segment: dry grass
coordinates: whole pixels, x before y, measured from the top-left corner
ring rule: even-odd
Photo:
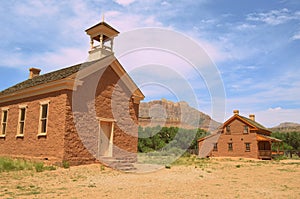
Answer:
[[[26,170],[0,173],[0,198],[106,198],[300,198],[300,192],[299,188],[300,180],[300,160],[264,161],[244,159],[199,159],[192,156],[180,159],[172,164],[170,169],[164,168],[154,172],[140,174],[134,173],[124,173],[106,168],[98,164],[70,167],[69,169],[59,168],[53,171],[37,172],[33,170]]]

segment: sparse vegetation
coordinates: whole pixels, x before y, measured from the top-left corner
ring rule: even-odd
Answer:
[[[33,166],[32,162],[29,162],[25,160],[19,159],[15,159],[4,157],[0,157],[0,172],[10,171],[27,170],[32,170]]]
[[[299,173],[300,160],[266,161],[242,158],[212,158],[201,159],[194,155],[189,155],[185,154],[178,159],[173,164],[169,164],[171,169],[160,169],[155,172],[141,174],[124,173],[105,168],[105,172],[101,172],[101,165],[83,165],[67,170],[61,169],[55,172],[46,172],[36,173],[34,166],[31,171],[7,172],[0,173],[1,177],[0,186],[0,198],[94,198],[100,195],[105,197],[116,198],[120,196],[128,196],[128,198],[135,198],[137,193],[143,194],[145,198],[171,198],[200,198],[206,195],[210,198],[234,198],[239,195],[242,198],[261,198],[263,193],[259,190],[273,190],[262,197],[279,198],[288,198],[292,195],[298,196],[300,194],[298,186],[300,181],[297,177]],[[203,187],[199,193],[199,184]],[[245,189],[245,185],[251,187],[251,189]],[[291,176],[294,180],[288,180]],[[251,178],[249,181],[249,174],[251,174]],[[162,168],[168,165],[164,164]]]
[[[62,164],[63,168],[65,168],[66,169],[70,167],[70,166],[69,162],[64,160],[63,162],[62,160]]]
[[[21,159],[16,159],[4,157],[0,157],[0,172],[18,171],[23,170],[31,170],[35,169],[37,173],[38,172],[41,172],[47,170],[55,170],[56,168],[56,167],[51,165],[49,166],[44,166],[44,163],[42,162],[37,162],[29,161]]]

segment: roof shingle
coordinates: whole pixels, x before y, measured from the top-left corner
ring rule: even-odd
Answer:
[[[95,62],[87,62],[83,63],[72,66],[55,71],[38,76],[31,78],[33,79],[28,79],[24,81],[6,89],[0,92],[0,96],[8,94],[10,94],[17,91],[35,86],[46,83],[58,80],[63,79],[69,76],[90,65]]]

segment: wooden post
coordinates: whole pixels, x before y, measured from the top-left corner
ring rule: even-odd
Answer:
[[[103,34],[101,34],[100,37],[100,48],[103,48]]]
[[[90,45],[90,50],[93,50],[94,46],[93,48],[94,42],[92,37],[91,36]]]

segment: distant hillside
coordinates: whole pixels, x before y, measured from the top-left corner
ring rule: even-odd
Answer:
[[[142,127],[149,126],[157,126],[157,125],[169,127],[172,126],[190,129],[193,128],[201,128],[207,131],[211,127],[211,131],[216,129],[222,124],[211,119],[211,117],[201,112],[194,108],[189,106],[188,103],[183,101],[179,102],[174,102],[163,99],[161,100],[157,100],[148,102],[144,102],[140,104],[139,115],[139,123]]]
[[[273,132],[294,132],[292,131],[300,132],[300,124],[296,123],[289,122],[286,122],[282,123],[279,125],[269,129]]]

